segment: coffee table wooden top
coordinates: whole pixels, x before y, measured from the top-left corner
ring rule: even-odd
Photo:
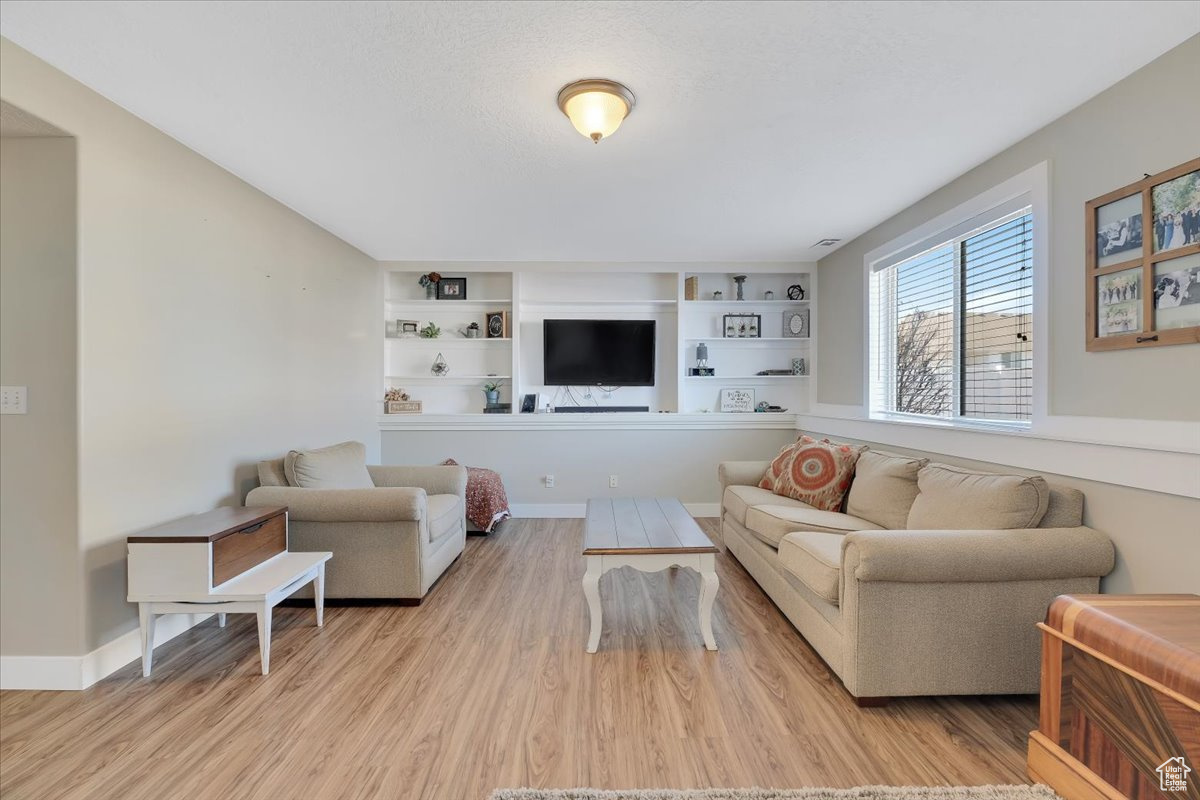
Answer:
[[[594,498],[587,501],[586,523],[583,555],[625,555],[691,553],[719,553],[717,549],[676,498]]]

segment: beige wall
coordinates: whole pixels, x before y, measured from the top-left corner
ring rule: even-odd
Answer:
[[[28,414],[0,416],[0,652],[4,655],[73,655],[82,645],[81,597],[77,513],[78,468],[76,302],[76,142],[70,138],[0,138],[0,383],[28,387]]]
[[[1200,73],[1200,37],[1194,37],[1106,91],[819,261],[820,311],[818,323],[819,403],[858,405],[862,403],[864,375],[863,354],[865,285],[863,255],[1042,161],[1050,161],[1049,412],[1058,415],[1200,421],[1200,346],[1190,345],[1092,354],[1084,351],[1084,204],[1087,200],[1200,155],[1200,103],[1195,102],[1196,75]]]
[[[79,322],[79,551],[83,572],[81,653],[136,628],[136,610],[125,601],[125,536],[142,528],[221,504],[239,504],[253,481],[253,462],[289,449],[358,438],[377,456],[378,432],[374,422],[381,334],[375,261],[10,42],[0,40],[0,97],[73,135],[78,140]],[[22,611],[5,603],[4,620]]]

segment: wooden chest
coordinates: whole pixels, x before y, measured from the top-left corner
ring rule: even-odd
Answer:
[[[1200,595],[1068,595],[1057,598],[1049,609],[1046,623],[1039,626],[1043,633],[1040,722],[1029,741],[1028,770],[1031,779],[1050,785],[1065,798],[1156,800],[1167,798],[1200,800]]]
[[[205,595],[248,570],[287,550],[287,509],[283,507],[232,508],[226,507],[189,517],[128,537],[128,561],[129,599],[134,602],[172,597]]]

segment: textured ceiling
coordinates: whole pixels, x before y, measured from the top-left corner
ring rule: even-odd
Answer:
[[[810,249],[822,237],[852,238],[1092,96],[1200,30],[1200,2],[987,3],[527,2],[33,2],[6,0],[0,7],[1,33],[376,258],[422,260],[810,260],[829,251]],[[584,76],[624,81],[638,96],[637,109],[613,138],[595,146],[575,132],[554,104],[558,88]]]

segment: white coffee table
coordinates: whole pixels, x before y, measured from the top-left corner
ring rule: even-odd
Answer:
[[[587,653],[597,652],[602,627],[602,611],[599,589],[600,577],[609,570],[629,565],[643,572],[655,572],[674,567],[691,568],[700,574],[702,583],[698,606],[699,623],[707,650],[717,650],[711,623],[712,607],[720,584],[715,569],[715,554],[719,552],[676,498],[594,498],[588,500],[583,554],[587,566],[582,585],[589,609],[591,625]]]

